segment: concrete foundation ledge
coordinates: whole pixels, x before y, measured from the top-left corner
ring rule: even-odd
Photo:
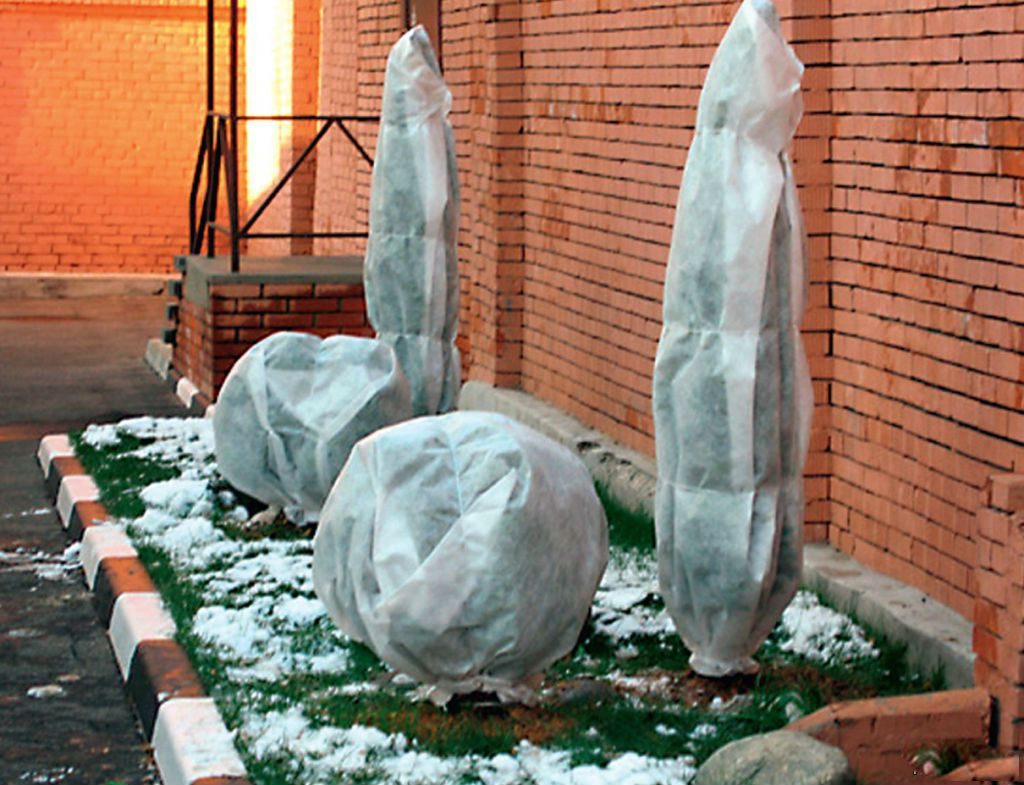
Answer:
[[[907,643],[909,661],[927,670],[942,667],[950,687],[973,687],[972,624],[951,609],[898,580],[873,571],[827,544],[816,543],[805,546],[804,584],[822,594],[843,611],[850,612],[895,640]],[[595,477],[626,505],[652,513],[656,481],[656,463],[654,459],[623,446],[553,406],[521,391],[498,388],[482,382],[470,381],[462,386],[459,408],[502,413],[539,431],[577,452]]]
[[[0,273],[0,299],[81,298],[93,297],[158,296],[165,293],[168,279],[177,277],[177,274],[165,273],[156,274],[14,273]]]
[[[503,414],[527,425],[575,451],[587,466],[594,478],[608,488],[613,495],[627,506],[653,514],[653,505],[656,482],[656,464],[652,458],[615,442],[597,430],[588,427],[559,409],[524,392],[494,387],[481,382],[471,381],[463,385],[458,403],[459,409],[491,411]]]
[[[890,638],[906,643],[909,660],[925,670],[943,669],[948,686],[958,688],[974,686],[974,656],[972,644],[973,625],[962,616],[924,593],[896,579],[867,568],[848,555],[826,544],[805,545],[804,584],[827,597],[839,609],[855,615],[864,622],[880,630]]]

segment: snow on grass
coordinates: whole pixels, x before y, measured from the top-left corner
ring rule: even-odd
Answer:
[[[606,765],[574,765],[570,751],[543,748],[521,739],[508,754],[442,756],[429,753],[404,735],[356,723],[337,728],[320,709],[324,695],[373,696],[384,687],[357,666],[355,649],[329,619],[312,586],[312,544],[311,540],[235,539],[220,523],[244,520],[248,515],[219,479],[213,459],[212,427],[209,419],[159,419],[146,417],[86,429],[82,439],[91,446],[171,466],[178,477],[151,483],[140,491],[145,513],[122,523],[137,546],[157,549],[200,599],[187,633],[203,656],[213,657],[238,698],[231,713],[236,742],[249,760],[276,767],[294,781],[312,784],[349,781],[413,784],[476,782],[486,785],[601,785],[620,782],[635,785],[686,785],[696,770],[686,742],[715,735],[717,726],[703,722],[683,731],[673,757],[652,757],[631,752],[610,754]],[[663,647],[676,640],[673,625],[659,598],[655,554],[614,549],[593,605],[594,634],[605,638],[614,654],[611,666],[597,677],[637,695],[659,696],[667,676],[624,675],[614,664],[640,656],[639,643],[653,640]],[[869,656],[872,648],[848,619],[820,605],[812,594],[800,593],[774,634],[782,650],[818,660],[834,661]],[[289,692],[291,683],[319,674],[329,679],[304,697]],[[667,738],[681,732],[661,723],[650,732]],[[402,690],[407,679],[397,677],[385,689]]]
[[[403,734],[387,734],[375,728],[357,725],[348,728],[314,727],[298,707],[286,711],[247,715],[237,733],[257,757],[268,757],[287,752],[296,763],[296,770],[311,785],[334,783],[346,775],[358,774],[396,785],[442,785],[463,781],[474,781],[489,785],[515,785],[520,782],[553,785],[686,785],[696,773],[690,758],[654,759],[633,753],[620,755],[604,767],[571,764],[569,753],[544,749],[524,740],[519,743],[514,754],[503,754],[487,757],[471,755],[442,757],[416,750]]]
[[[607,568],[595,597],[593,608],[594,623],[598,632],[616,641],[623,641],[635,636],[674,635],[674,626],[667,612],[657,603],[653,602],[658,596],[657,566],[653,556],[634,552],[612,551]]]
[[[801,591],[794,598],[783,614],[780,624],[781,649],[818,662],[846,661],[880,656],[878,649],[865,638],[862,630],[846,616],[821,604],[820,600],[812,593]]]

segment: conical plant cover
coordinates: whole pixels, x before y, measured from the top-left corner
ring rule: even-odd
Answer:
[[[459,355],[454,343],[458,327],[459,280],[456,244],[459,196],[453,134],[447,118],[452,100],[425,30],[420,25],[403,35],[391,50],[386,66],[381,121],[372,180],[369,231],[364,277],[369,320],[382,340],[391,345],[412,388],[414,416],[442,413],[454,408],[460,381]]]
[[[720,676],[757,670],[751,656],[765,639],[797,589],[801,571],[803,510],[802,471],[806,457],[813,400],[799,326],[805,302],[805,255],[801,217],[788,151],[803,109],[799,90],[803,67],[782,37],[777,14],[770,0],[744,0],[714,57],[699,102],[696,130],[683,175],[665,287],[663,328],[654,369],[654,406],[658,469],[656,520],[660,584],[665,603],[685,644],[692,650],[691,665],[700,675]]]

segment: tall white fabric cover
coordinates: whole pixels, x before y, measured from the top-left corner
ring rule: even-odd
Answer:
[[[585,622],[608,558],[607,522],[588,471],[576,454],[545,436],[503,415],[461,411],[438,417],[424,417],[381,430],[357,444],[326,501],[314,543],[313,584],[331,617],[347,635],[370,646],[384,662],[429,686],[432,698],[441,704],[454,693],[492,690],[508,701],[530,698],[529,680],[572,649]]]
[[[656,515],[660,585],[668,610],[692,654],[691,665],[700,675],[717,676],[757,670],[751,655],[764,640],[797,589],[801,571],[803,505],[802,470],[806,457],[813,400],[799,326],[805,302],[804,234],[788,150],[802,112],[800,85],[803,67],[781,35],[777,14],[770,0],[744,0],[714,57],[699,102],[696,130],[683,175],[665,287],[663,328],[654,370],[654,406],[658,468]]]
[[[459,280],[456,243],[459,197],[453,135],[447,118],[452,102],[425,30],[419,26],[404,34],[391,50],[386,66],[381,122],[372,179],[368,245],[363,272],[369,319],[381,339],[392,346],[411,385],[414,415],[445,413],[454,407],[460,380],[460,359],[454,343],[458,327]]]

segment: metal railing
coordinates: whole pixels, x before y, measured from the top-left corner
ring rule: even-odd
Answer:
[[[380,122],[376,117],[352,115],[261,115],[237,116],[209,111],[204,124],[189,199],[189,254],[200,255],[205,241],[207,256],[215,256],[216,233],[220,232],[228,237],[230,244],[231,271],[239,271],[241,243],[244,239],[322,238],[366,238],[368,232],[256,232],[254,226],[332,127],[337,127],[371,169],[374,161],[347,124]],[[239,204],[238,147],[238,123],[249,121],[308,121],[320,123],[320,128],[276,183],[263,197],[243,223]],[[218,204],[222,174],[229,220],[226,225],[217,222]],[[203,194],[201,205],[199,199],[201,190]]]
[[[316,233],[254,232],[253,226],[331,128],[337,126],[371,168],[374,161],[345,123],[380,122],[375,116],[296,115],[239,116],[238,111],[238,78],[239,0],[229,0],[229,110],[227,114],[215,112],[215,0],[206,0],[206,113],[189,200],[189,253],[200,255],[205,240],[208,256],[215,256],[216,232],[226,234],[230,240],[231,270],[238,273],[241,241],[248,238],[349,238],[366,237],[368,232]],[[239,196],[238,133],[239,121],[310,121],[323,123],[313,138],[243,224],[240,217]],[[217,224],[217,206],[222,173],[228,202],[228,225]],[[201,208],[199,204],[200,190],[204,193]],[[203,173],[207,179],[203,188]]]

